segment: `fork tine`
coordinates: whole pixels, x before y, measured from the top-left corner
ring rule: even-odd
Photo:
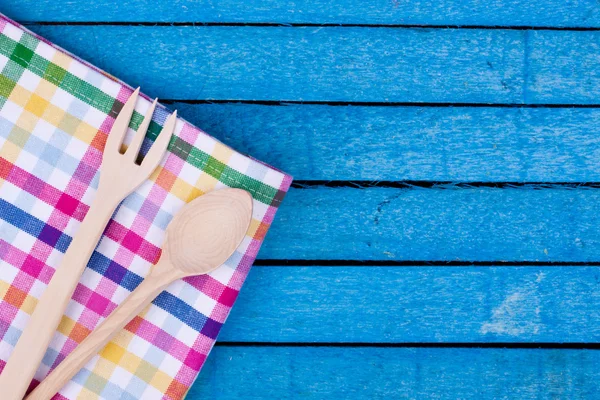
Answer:
[[[129,125],[130,121],[138,96],[140,88],[138,87],[131,95],[122,108],[118,115],[108,136],[104,151],[106,153],[110,153],[119,152],[124,137]]]
[[[177,111],[174,111],[168,118],[165,123],[162,130],[141,163],[141,167],[149,176],[154,169],[158,166],[163,157],[172,136],[177,118]]]
[[[155,99],[147,111],[145,116],[136,133],[125,153],[125,156],[130,160],[134,162],[137,160],[139,151],[145,137],[155,109],[157,103],[157,99]]]

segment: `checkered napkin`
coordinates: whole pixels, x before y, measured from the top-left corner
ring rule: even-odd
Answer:
[[[235,300],[279,205],[291,182],[290,177],[227,147],[180,118],[164,162],[147,182],[125,200],[108,226],[84,273],[36,376],[38,382],[71,351],[142,281],[158,258],[165,229],[172,217],[185,203],[206,192],[225,187],[244,188],[254,196],[254,207],[251,227],[241,246],[227,262],[209,275],[190,278],[174,283],[137,317],[54,398],[61,399],[182,399],[196,378]],[[0,369],[4,366],[28,319],[89,207],[96,191],[103,147],[115,117],[132,91],[130,87],[28,31],[0,14],[0,299]],[[158,107],[141,152],[147,151],[170,112]],[[136,129],[151,102],[139,100],[131,126]],[[126,143],[134,134],[130,128]]]

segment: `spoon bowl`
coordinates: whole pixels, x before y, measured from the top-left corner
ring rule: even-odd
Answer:
[[[251,220],[252,198],[247,191],[239,189],[224,189],[208,193],[199,197],[188,204],[175,216],[167,228],[161,258],[158,265],[165,266],[178,271],[182,277],[194,275],[206,274],[219,267],[231,256],[242,240],[248,229]]]

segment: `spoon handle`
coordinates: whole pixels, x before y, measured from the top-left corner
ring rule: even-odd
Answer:
[[[51,398],[95,355],[110,342],[114,335],[122,329],[171,283],[182,276],[167,265],[160,262],[153,267],[151,272],[133,292],[92,332],[27,396],[25,400],[47,400]]]

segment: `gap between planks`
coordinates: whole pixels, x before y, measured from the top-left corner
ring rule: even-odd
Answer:
[[[548,108],[555,109],[600,108],[600,104],[540,103],[531,104],[519,103],[477,103],[443,102],[382,102],[370,101],[366,102],[354,101],[306,101],[284,100],[252,100],[230,99],[204,99],[200,100],[190,99],[161,99],[161,103],[166,104],[182,103],[185,104],[242,104],[272,106],[305,105],[348,107],[401,107],[446,108]]]
[[[292,259],[257,259],[252,266],[259,267],[366,267],[370,266],[379,267],[405,267],[409,268],[414,267],[562,267],[566,266],[589,267],[600,267],[600,261],[578,262],[566,261],[467,261],[423,260],[329,260]]]
[[[527,182],[478,181],[436,181],[416,180],[394,181],[378,181],[370,180],[366,181],[358,180],[294,180],[291,186],[297,189],[305,189],[317,187],[340,188],[353,188],[357,189],[370,188],[385,188],[408,189],[417,188],[441,190],[466,189],[485,188],[508,189],[519,188],[537,190],[562,188],[565,189],[578,189],[583,188],[596,189],[600,189],[600,182]]]
[[[338,24],[334,23],[283,23],[261,22],[199,22],[185,21],[175,22],[153,21],[135,22],[137,21],[96,21],[21,21],[22,25],[33,26],[39,25],[44,26],[149,26],[153,27],[158,26],[212,26],[235,27],[284,27],[295,28],[316,27],[363,28],[406,29],[466,29],[489,30],[511,30],[564,31],[600,31],[600,27],[561,27],[506,25],[508,26],[499,25],[495,26],[491,25],[469,25],[401,24],[362,24],[342,23]]]
[[[471,348],[494,349],[502,348],[513,349],[567,349],[596,350],[600,349],[600,343],[580,343],[576,342],[568,343],[554,343],[544,342],[534,343],[490,342],[480,342],[470,343],[456,342],[434,343],[421,343],[417,342],[403,343],[378,343],[356,342],[323,342],[319,343],[299,342],[216,342],[214,346],[225,347],[313,347],[358,348]]]

